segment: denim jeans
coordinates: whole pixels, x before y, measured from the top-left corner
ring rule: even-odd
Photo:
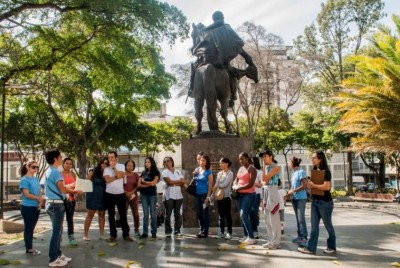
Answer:
[[[117,236],[117,232],[115,216],[115,206],[117,206],[119,217],[123,234],[123,238],[128,237],[129,235],[129,231],[130,231],[127,220],[126,197],[124,193],[120,194],[111,194],[106,192],[105,195],[105,199],[107,206],[109,225],[110,232],[110,236],[116,238]]]
[[[250,215],[251,222],[252,224],[253,232],[258,232],[259,218],[259,208],[260,204],[261,194],[256,194],[255,202],[254,202]]]
[[[308,235],[306,223],[305,216],[306,199],[292,199],[292,204],[295,214],[297,225],[297,233],[298,237],[307,240]]]
[[[74,224],[73,219],[76,205],[76,201],[72,201],[68,200],[67,202],[69,203],[69,209],[65,211],[66,218],[67,224],[67,229],[68,237],[70,240],[74,239]]]
[[[26,250],[27,251],[32,249],[32,245],[34,229],[38,221],[40,213],[40,209],[38,207],[28,206],[21,205],[21,213],[23,218],[24,224],[24,239]]]
[[[143,234],[149,235],[148,234],[149,222],[149,214],[151,218],[151,234],[156,234],[157,232],[157,222],[156,211],[157,195],[151,195],[141,194],[141,201],[143,209]]]
[[[52,224],[52,231],[50,240],[49,251],[49,262],[55,261],[62,253],[60,248],[61,240],[62,240],[63,224],[65,211],[65,207],[63,203],[46,203],[46,212],[50,217]]]
[[[170,198],[164,202],[166,210],[165,225],[165,234],[171,234],[172,232],[171,222],[170,218],[171,218],[172,211],[174,211],[174,222],[175,220],[174,227],[174,231],[175,233],[180,232],[181,226],[181,215],[180,211],[183,201],[183,199],[179,199],[175,200]]]
[[[321,218],[328,233],[327,248],[336,250],[336,239],[335,232],[334,228],[332,224],[332,214],[334,205],[332,201],[328,202],[320,200],[313,200],[311,207],[311,232],[307,247],[311,252],[316,252],[318,242],[319,232],[319,225]]]
[[[239,196],[238,201],[238,205],[240,217],[242,223],[245,230],[245,235],[246,235],[252,239],[254,239],[254,237],[252,223],[250,215],[251,214],[254,207],[254,203],[256,202],[256,194],[254,193],[240,193]]]
[[[200,232],[203,234],[208,235],[209,225],[209,206],[208,206],[204,209],[203,210],[203,205],[205,201],[207,194],[196,194],[195,197],[195,206],[197,218],[200,226]]]

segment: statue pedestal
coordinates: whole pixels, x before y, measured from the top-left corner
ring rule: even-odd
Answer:
[[[188,184],[192,179],[192,174],[194,169],[198,166],[196,158],[198,152],[202,151],[210,157],[215,183],[216,175],[220,170],[219,167],[219,160],[223,157],[227,157],[232,161],[232,165],[231,169],[235,178],[240,165],[238,157],[241,152],[249,152],[251,151],[249,138],[239,138],[233,135],[208,132],[210,133],[203,133],[194,138],[182,141],[182,170]],[[197,221],[194,202],[194,197],[184,192],[183,213],[183,227],[188,227],[190,228],[199,226]],[[210,222],[210,227],[218,227],[218,214],[216,200],[215,204],[209,208]],[[234,227],[240,226],[240,220],[236,204],[236,200],[232,200],[232,205],[231,210]]]

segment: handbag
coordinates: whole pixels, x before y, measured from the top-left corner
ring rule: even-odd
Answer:
[[[187,193],[192,194],[190,195],[195,195],[196,193],[196,181],[197,180],[193,179],[192,180],[186,189]]]
[[[223,200],[224,196],[224,191],[223,189],[218,187],[215,192],[215,199],[218,200]]]
[[[232,190],[231,193],[231,198],[235,200],[237,200],[239,195],[239,194],[238,190]]]

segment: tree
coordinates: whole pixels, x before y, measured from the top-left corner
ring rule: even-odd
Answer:
[[[283,39],[279,36],[268,32],[263,26],[257,25],[251,22],[245,22],[238,30],[245,42],[245,50],[251,55],[259,73],[259,84],[252,84],[249,79],[245,78],[242,79],[238,90],[239,104],[233,111],[236,118],[236,123],[239,123],[238,116],[243,113],[246,120],[247,129],[246,133],[252,144],[252,148],[257,149],[265,148],[269,138],[269,133],[275,129],[281,120],[284,121],[285,115],[289,108],[296,103],[300,95],[300,90],[302,81],[299,70],[288,58],[288,49],[284,46]],[[260,147],[254,148],[255,137],[260,136],[260,121],[263,116],[267,122],[262,131],[262,143]],[[232,64],[241,69],[246,68],[244,61],[238,57]],[[275,107],[283,108],[284,112],[280,113],[281,117],[272,119]],[[235,131],[239,134],[239,128]]]
[[[165,38],[173,43],[177,38],[187,36],[188,26],[182,13],[173,6],[155,1],[135,1],[131,0],[109,1],[90,1],[46,1],[41,4],[36,1],[21,1],[0,5],[0,10],[4,12],[0,16],[2,39],[0,50],[6,59],[0,65],[0,72],[4,83],[13,77],[20,83],[30,83],[29,96],[21,96],[21,101],[26,107],[45,106],[52,116],[54,124],[60,129],[64,140],[69,143],[70,150],[78,160],[81,176],[85,174],[88,161],[87,150],[92,147],[111,124],[122,120],[136,122],[139,114],[147,111],[157,105],[157,98],[168,98],[168,89],[174,80],[171,74],[166,73],[159,54],[160,50],[158,43]],[[39,15],[41,19],[39,25],[36,21]]]
[[[296,58],[303,68],[310,70],[313,74],[313,81],[318,80],[317,84],[313,83],[312,87],[305,87],[304,92],[309,95],[314,95],[312,91],[319,88],[323,89],[320,100],[322,104],[318,106],[325,108],[324,114],[328,113],[329,116],[334,116],[335,111],[331,109],[332,105],[331,97],[340,90],[340,84],[346,76],[347,72],[352,70],[354,66],[345,62],[344,58],[348,55],[354,55],[358,53],[362,39],[372,29],[375,24],[383,15],[382,10],[384,5],[382,1],[368,0],[329,0],[321,4],[321,10],[317,18],[318,28],[313,24],[305,28],[304,35],[300,36],[295,40],[296,54]],[[351,165],[352,154],[351,150],[347,150],[348,172],[348,194],[352,194],[352,163]],[[350,136],[338,147],[344,148],[349,144]],[[351,29],[352,27],[356,29],[353,35]],[[322,110],[316,112],[322,114]]]
[[[400,90],[399,86],[400,78],[399,72],[400,68],[400,50],[398,46],[400,39],[400,17],[393,15],[393,20],[397,28],[397,33],[393,34],[387,27],[381,26],[378,31],[371,39],[374,51],[371,55],[358,55],[351,58],[352,62],[355,66],[355,71],[343,83],[344,91],[338,94],[338,100],[340,101],[336,106],[343,114],[340,123],[339,130],[356,135],[351,139],[352,149],[359,153],[383,153],[387,159],[400,150],[400,145],[399,141],[400,131],[398,128],[400,121],[398,116],[400,112]],[[381,187],[384,178],[381,177]]]

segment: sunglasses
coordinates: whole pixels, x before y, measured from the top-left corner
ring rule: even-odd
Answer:
[[[38,169],[40,167],[38,166],[32,166],[29,168],[34,169]]]

